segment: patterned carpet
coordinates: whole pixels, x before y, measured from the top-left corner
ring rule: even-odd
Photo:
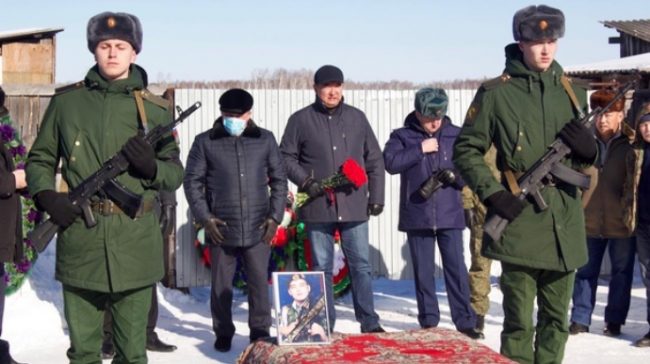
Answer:
[[[493,363],[515,363],[476,341],[472,340],[454,330],[438,328],[399,332],[372,334],[333,334],[331,344],[327,345],[297,346],[277,346],[275,342],[259,341],[248,346],[238,359],[238,363],[247,364],[296,364],[319,363],[372,363],[376,364],[391,363],[450,363],[459,364],[470,363],[474,364]]]

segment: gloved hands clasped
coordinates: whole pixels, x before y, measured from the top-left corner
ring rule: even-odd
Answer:
[[[204,226],[205,231],[213,244],[217,245],[223,243],[225,240],[224,236],[220,229],[228,225],[222,220],[215,217],[210,217],[201,224]]]
[[[129,139],[123,147],[122,152],[130,164],[129,169],[131,174],[139,178],[148,179],[152,179],[156,176],[157,168],[155,151],[151,145],[141,136],[137,135]]]
[[[418,192],[425,199],[430,198],[433,193],[440,188],[453,184],[456,180],[456,176],[454,172],[450,169],[443,169],[438,172],[430,177],[425,182],[420,188]]]
[[[82,214],[82,209],[78,206],[71,203],[66,193],[60,193],[53,190],[45,190],[38,193],[34,196],[34,200],[38,208],[47,212],[54,223],[62,228],[66,228],[72,224],[76,218]]]

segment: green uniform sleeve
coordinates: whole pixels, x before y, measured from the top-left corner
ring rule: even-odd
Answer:
[[[56,170],[59,160],[59,153],[58,149],[59,141],[59,135],[57,123],[57,107],[56,98],[53,97],[44,115],[37,137],[30,150],[26,167],[26,174],[29,193],[33,196],[44,190],[55,190],[55,180]]]
[[[481,87],[475,97],[467,113],[464,124],[454,146],[454,154],[453,161],[467,185],[484,201],[487,197],[500,190],[504,190],[503,186],[497,180],[487,164],[484,158],[493,141],[494,130],[491,110],[493,109],[491,94]]]

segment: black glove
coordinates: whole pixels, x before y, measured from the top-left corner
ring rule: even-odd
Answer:
[[[440,171],[439,171],[436,177],[443,185],[443,186],[447,186],[455,183],[456,181],[456,176],[452,169],[444,169]]]
[[[513,221],[523,210],[526,204],[509,192],[504,190],[501,190],[487,197],[486,202],[486,206],[493,208],[496,213],[509,221]]]
[[[34,200],[38,208],[47,212],[54,223],[62,228],[66,228],[72,224],[76,218],[82,214],[82,211],[80,207],[71,203],[66,193],[61,193],[51,190],[45,190],[38,193],[34,196]]]
[[[270,244],[276,233],[278,227],[278,223],[273,219],[271,218],[267,218],[259,227],[260,230],[264,230],[262,239],[265,243]]]
[[[129,139],[123,147],[122,150],[124,155],[130,164],[129,171],[136,177],[144,179],[152,179],[155,177],[157,169],[155,154],[155,152],[153,148],[142,136],[138,135]]]
[[[593,133],[578,121],[577,120],[573,120],[566,124],[561,130],[558,135],[571,149],[573,156],[580,160],[590,162],[596,157],[597,151],[597,144],[595,139]]]
[[[325,193],[323,187],[320,182],[310,178],[304,184],[303,192],[304,191],[311,198],[315,198]]]
[[[417,192],[426,200],[429,199],[434,192],[443,186],[443,184],[438,178],[438,174],[434,174],[425,181]]]
[[[215,217],[211,217],[202,223],[204,227],[206,233],[207,233],[213,244],[217,245],[223,243],[225,239],[222,233],[219,229],[219,226],[223,227],[228,225],[224,221]]]
[[[384,206],[380,204],[368,204],[367,209],[368,215],[371,216],[376,216],[380,215],[383,211]]]

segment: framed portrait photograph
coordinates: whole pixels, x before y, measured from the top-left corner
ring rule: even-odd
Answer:
[[[326,296],[325,291],[325,280],[323,272],[273,272],[273,286],[278,345],[297,345],[330,344],[330,335]]]

